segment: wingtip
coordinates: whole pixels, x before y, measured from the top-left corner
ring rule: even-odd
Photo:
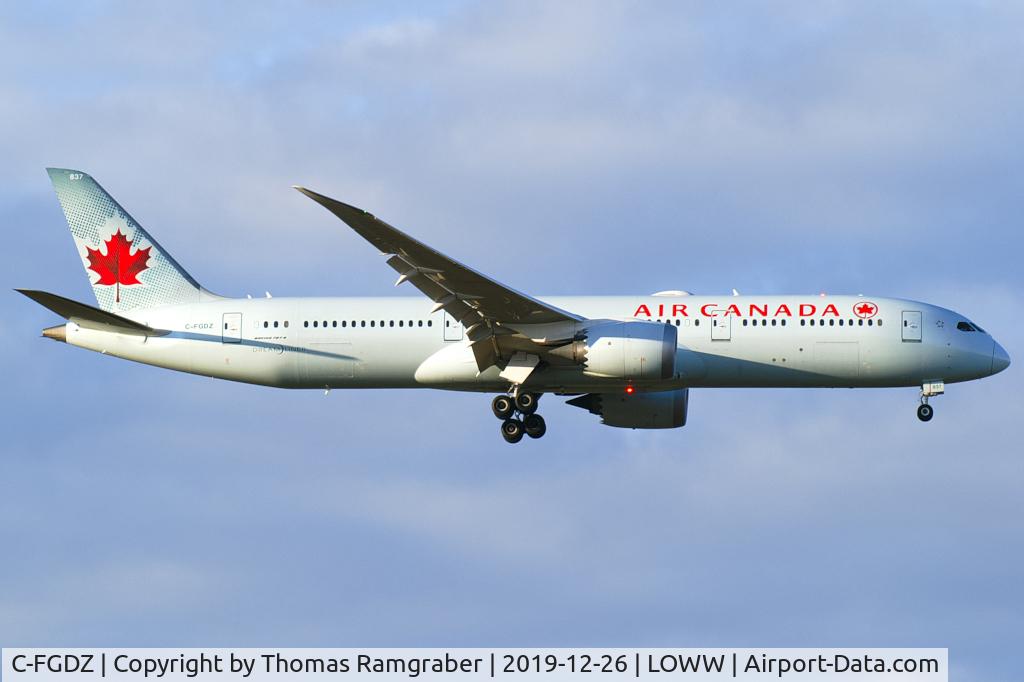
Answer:
[[[299,185],[292,185],[292,187],[304,195],[322,205],[341,217],[338,213],[338,209],[344,212],[353,212],[373,218],[373,214],[358,207],[345,203]]]
[[[307,197],[319,202],[321,195],[316,192],[305,187],[300,185],[292,185],[292,188]]]

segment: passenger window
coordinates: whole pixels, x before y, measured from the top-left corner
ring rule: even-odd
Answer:
[[[309,326],[309,321],[304,321],[304,327],[308,328]]]
[[[748,326],[748,320],[746,319],[744,319],[742,323],[743,326]]]
[[[333,321],[332,322],[332,328],[337,328],[338,324],[339,323],[335,320]]]
[[[347,325],[347,321],[342,320],[341,325],[344,329]]]
[[[772,326],[776,326],[777,325],[777,321],[776,319],[772,319],[771,324]]]
[[[423,325],[423,321],[419,319],[417,327],[422,327]]]
[[[877,326],[882,326],[882,321],[880,318],[877,322]]]
[[[269,326],[268,320],[263,322],[263,327],[266,328]]]
[[[699,326],[700,322],[700,320],[698,319],[696,320],[694,320],[694,326]]]
[[[373,320],[370,321],[370,326],[373,327],[375,327],[375,321]]]
[[[428,320],[427,322],[427,326],[430,327],[432,327],[432,320]]]
[[[285,320],[287,321],[284,321],[284,328],[288,328],[289,326],[289,321]]]
[[[391,320],[389,323],[389,327],[394,327],[395,325],[394,320]]]
[[[787,320],[783,319],[781,321],[781,326],[786,326],[786,321]]]
[[[829,326],[835,326],[835,320],[834,318],[829,320]]]
[[[873,326],[873,320],[869,319],[867,322],[868,326]]]
[[[360,327],[366,327],[366,321],[364,320],[360,322]]]
[[[839,326],[843,326],[844,325],[844,321],[845,320],[841,319],[839,321]]]
[[[801,319],[800,323],[802,327],[803,326],[806,326],[806,321],[805,319]]]
[[[273,324],[274,328],[278,328],[279,326],[279,322],[275,320]]]

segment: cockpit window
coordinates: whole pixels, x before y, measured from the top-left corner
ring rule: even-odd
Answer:
[[[956,324],[958,330],[968,332],[973,332],[977,330],[969,323],[965,321],[961,321]]]

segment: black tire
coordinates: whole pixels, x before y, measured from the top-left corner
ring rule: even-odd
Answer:
[[[931,420],[934,415],[934,409],[930,405],[926,404],[921,404],[917,409],[917,415],[920,421],[927,422]]]
[[[509,396],[503,395],[498,395],[492,402],[492,410],[494,414],[498,419],[505,420],[509,419],[515,410],[515,405],[513,401]]]
[[[538,414],[532,414],[525,417],[523,421],[525,431],[528,436],[535,439],[540,438],[546,433],[546,424],[544,419]]]
[[[537,409],[539,396],[538,394],[526,393],[519,393],[516,398],[515,403],[517,410],[524,415],[529,415],[534,413]]]
[[[509,443],[517,443],[522,440],[524,433],[524,429],[523,422],[517,419],[507,419],[502,423],[501,432],[504,439]]]

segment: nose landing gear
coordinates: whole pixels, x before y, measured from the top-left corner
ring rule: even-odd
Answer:
[[[521,392],[514,396],[500,395],[494,398],[492,402],[492,411],[497,418],[502,420],[501,433],[505,441],[509,443],[517,443],[521,441],[524,435],[534,439],[541,438],[546,432],[546,422],[536,411],[541,394]]]
[[[917,416],[920,421],[927,422],[933,418],[934,414],[934,410],[928,401],[930,397],[933,397],[944,393],[944,382],[938,381],[936,382],[930,382],[922,384],[920,396],[920,404],[917,410]]]

